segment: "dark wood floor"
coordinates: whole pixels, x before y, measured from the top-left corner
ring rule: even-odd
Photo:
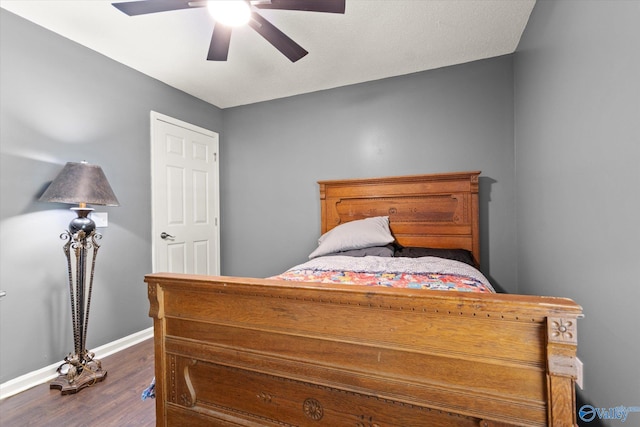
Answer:
[[[105,380],[75,394],[63,395],[56,389],[50,389],[48,384],[42,384],[17,395],[5,399],[0,402],[0,427],[26,426],[66,426],[70,427],[89,426],[116,426],[120,427],[137,426],[155,426],[155,399],[141,400],[141,394],[154,377],[153,359],[153,340],[149,339],[141,343],[102,359],[102,365],[107,374]]]

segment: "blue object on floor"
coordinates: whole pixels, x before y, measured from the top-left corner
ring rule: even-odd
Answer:
[[[154,378],[149,386],[142,393],[141,398],[144,402],[147,398],[155,398],[155,378]]]

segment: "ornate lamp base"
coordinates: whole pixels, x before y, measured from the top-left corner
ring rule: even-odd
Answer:
[[[91,386],[99,382],[103,381],[107,374],[107,371],[102,369],[101,363],[98,359],[93,359],[93,353],[86,353],[85,360],[81,363],[76,355],[70,355],[65,359],[66,363],[61,366],[58,370],[60,375],[50,383],[50,389],[60,389],[62,395],[72,394],[76,393],[86,387]]]
[[[63,248],[66,255],[67,261],[72,321],[74,336],[74,352],[69,354],[62,365],[58,369],[59,376],[50,383],[50,389],[60,389],[62,395],[77,393],[82,389],[102,381],[106,376],[107,372],[102,369],[101,361],[94,359],[95,354],[86,350],[86,337],[93,284],[95,262],[99,246],[98,241],[102,236],[95,232],[95,223],[87,216],[93,209],[84,207],[74,208],[79,216],[70,222],[69,230],[60,235],[63,240],[67,240]]]

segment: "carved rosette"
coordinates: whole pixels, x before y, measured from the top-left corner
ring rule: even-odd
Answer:
[[[553,318],[549,318],[547,323],[549,341],[561,343],[569,343],[573,344],[577,343],[576,329],[575,320],[571,319]]]
[[[180,401],[182,406],[191,407],[193,406],[193,402],[190,397],[190,396],[185,393],[183,393],[180,397]]]
[[[321,404],[318,400],[311,398],[307,398],[303,404],[303,411],[305,415],[312,420],[317,421],[323,418],[324,412],[323,408]]]

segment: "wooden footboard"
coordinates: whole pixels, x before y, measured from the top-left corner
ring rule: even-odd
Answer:
[[[354,427],[413,426],[575,426],[576,320],[582,309],[571,300],[529,296],[428,291],[294,283],[269,280],[172,274],[151,274],[146,277],[155,332],[157,426],[166,426],[350,426]]]

